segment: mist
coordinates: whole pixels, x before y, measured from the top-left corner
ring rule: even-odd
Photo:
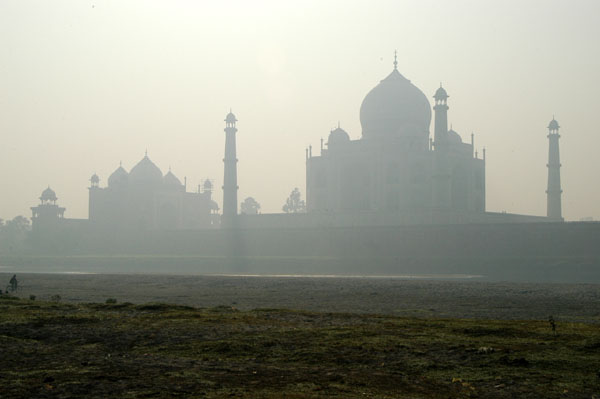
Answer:
[[[598,324],[600,304],[600,187],[595,176],[600,160],[593,152],[600,144],[595,118],[600,84],[600,3],[596,0],[456,1],[422,0],[277,1],[107,0],[5,0],[0,2],[0,184],[0,376],[0,397],[341,397],[524,397],[593,397],[600,389]]]
[[[486,210],[545,215],[547,125],[554,115],[560,123],[564,217],[568,220],[600,216],[597,205],[600,193],[592,174],[599,166],[591,151],[600,144],[592,120],[598,101],[600,54],[595,40],[600,34],[595,18],[600,8],[595,1],[544,1],[491,3],[466,1],[448,3],[376,1],[279,3],[235,1],[221,4],[185,1],[164,2],[150,1],[3,1],[0,7],[0,116],[3,198],[0,204],[0,218],[9,219],[17,215],[29,216],[42,190],[51,185],[70,218],[87,218],[89,178],[97,172],[103,186],[121,161],[127,171],[143,158],[145,150],[164,174],[170,169],[192,189],[208,178],[220,189],[223,183],[224,118],[231,108],[238,118],[238,179],[240,200],[250,196],[260,202],[262,213],[279,212],[294,186],[305,192],[305,148],[311,144],[315,150],[339,122],[354,141],[362,136],[358,110],[365,95],[392,70],[394,50],[398,50],[398,70],[431,99],[441,82],[449,94],[449,123],[467,142],[473,131],[477,150],[487,149],[486,178]],[[213,191],[216,202],[222,204],[222,189]]]

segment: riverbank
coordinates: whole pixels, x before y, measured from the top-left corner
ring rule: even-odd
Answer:
[[[560,321],[600,322],[600,284],[571,284],[488,282],[475,279],[449,279],[373,277],[273,277],[176,275],[158,274],[70,274],[16,273],[21,286],[16,295],[25,298],[33,295],[44,301],[58,294],[65,302],[103,302],[108,298],[135,303],[161,302],[200,307],[231,306],[244,311],[259,308],[284,308],[318,312],[339,312],[372,313],[409,317],[546,320],[551,315]],[[3,290],[13,273],[0,273],[0,284]]]

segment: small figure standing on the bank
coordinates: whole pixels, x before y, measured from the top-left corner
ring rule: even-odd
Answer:
[[[549,318],[549,322],[550,324],[554,335],[556,336],[556,323],[552,315]]]
[[[10,288],[11,292],[16,292],[18,288],[18,281],[16,277],[16,274],[14,274],[10,280],[9,283]]]

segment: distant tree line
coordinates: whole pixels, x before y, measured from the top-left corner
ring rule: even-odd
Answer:
[[[28,232],[31,231],[31,223],[29,219],[23,216],[17,216],[11,220],[5,220],[0,217],[0,251],[5,252],[10,252],[14,250],[21,249],[27,237]]]
[[[292,191],[281,209],[286,213],[302,213],[306,212],[306,205],[305,201],[301,197],[301,193],[297,187],[292,190]],[[261,205],[252,197],[247,197],[240,205],[240,213],[248,215],[255,215],[260,213]]]

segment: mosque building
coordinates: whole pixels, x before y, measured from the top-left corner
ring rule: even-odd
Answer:
[[[197,192],[187,192],[186,182],[182,183],[170,169],[164,176],[162,172],[150,159],[147,154],[128,173],[121,165],[109,176],[107,187],[100,187],[100,178],[95,174],[90,178],[89,197],[89,223],[102,227],[123,227],[144,230],[162,229],[169,230],[210,228],[218,224],[218,205],[212,198],[213,184],[206,179]]]

